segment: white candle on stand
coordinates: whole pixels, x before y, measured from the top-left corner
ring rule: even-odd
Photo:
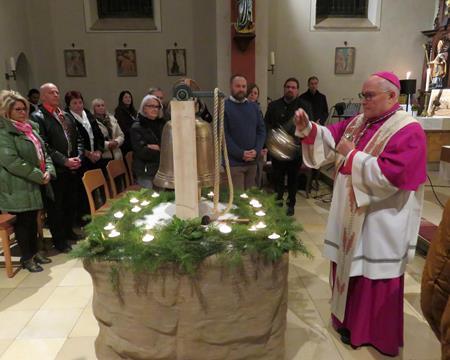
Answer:
[[[429,91],[429,87],[431,75],[431,69],[429,66],[426,71],[426,78],[425,91]]]
[[[270,65],[275,65],[275,55],[274,51],[271,51],[270,54]]]
[[[10,57],[10,67],[11,71],[15,71],[16,69],[16,63],[14,57]]]

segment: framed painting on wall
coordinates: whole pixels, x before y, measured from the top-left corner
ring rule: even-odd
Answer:
[[[117,75],[121,77],[137,76],[136,50],[132,49],[116,49],[116,57],[117,71]]]
[[[336,47],[335,52],[335,74],[354,74],[356,48],[352,47]]]
[[[166,49],[167,76],[185,76],[187,72],[186,67],[186,49]]]
[[[85,61],[84,50],[80,49],[68,49],[64,50],[65,72],[67,77],[86,77],[86,66]]]

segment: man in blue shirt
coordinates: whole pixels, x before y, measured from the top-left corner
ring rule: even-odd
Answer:
[[[235,189],[244,190],[257,185],[255,181],[257,167],[256,162],[256,156],[261,150],[265,142],[266,135],[265,126],[260,110],[256,103],[249,102],[246,97],[247,89],[247,79],[242,75],[232,75],[230,82],[230,96],[225,102],[225,136],[228,149],[232,178]]]

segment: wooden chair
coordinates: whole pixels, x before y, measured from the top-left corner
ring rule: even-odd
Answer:
[[[129,179],[127,173],[124,161],[121,159],[117,159],[115,160],[110,160],[106,168],[111,187],[112,193],[112,198],[116,198],[127,191],[134,190],[139,190],[141,186],[135,185],[130,185]]]
[[[0,236],[2,244],[6,273],[9,278],[13,277],[20,268],[14,271],[11,257],[11,249],[10,251],[11,241],[10,237],[14,232],[14,227],[13,225],[16,219],[16,215],[6,214],[0,214]]]
[[[126,154],[125,159],[125,163],[127,168],[129,179],[130,186],[135,184],[135,182],[134,176],[132,168],[133,160],[133,153],[134,152],[130,151]]]
[[[111,199],[106,180],[101,169],[93,169],[85,172],[82,179],[89,203],[91,215],[93,216],[97,214],[105,212],[110,206],[106,203]]]

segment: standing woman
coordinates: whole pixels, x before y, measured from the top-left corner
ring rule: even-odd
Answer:
[[[118,106],[116,107],[114,115],[117,120],[120,127],[124,135],[124,141],[121,148],[123,156],[125,156],[127,152],[132,151],[130,136],[130,130],[133,123],[135,122],[137,114],[136,110],[134,107],[132,94],[127,90],[125,90],[120,93],[118,101]]]
[[[98,163],[101,158],[104,146],[104,137],[94,117],[89,110],[85,109],[82,94],[78,91],[71,90],[65,94],[66,111],[73,120],[77,127],[78,132],[80,133],[83,140],[84,150],[84,156],[82,166],[83,172],[100,167],[102,166]]]
[[[153,188],[153,179],[159,167],[160,157],[160,150],[162,131],[165,124],[161,101],[155,95],[147,95],[142,100],[139,111],[137,120],[130,129],[130,136],[133,152],[133,170],[136,175],[138,184],[146,188]]]
[[[262,188],[263,182],[263,169],[266,162],[267,152],[267,148],[264,146],[260,153],[257,156],[256,160],[257,164],[256,183],[258,187]],[[259,88],[256,84],[250,84],[247,90],[247,98],[249,102],[254,102],[258,105],[261,115],[263,115],[261,109],[259,102],[259,97],[260,93]]]
[[[16,215],[15,233],[22,255],[20,260],[23,267],[31,272],[39,272],[43,270],[40,264],[52,262],[38,253],[37,222],[38,210],[43,209],[43,203],[40,186],[49,185],[50,178],[56,174],[53,164],[45,149],[44,143],[38,134],[38,126],[28,120],[29,102],[19,94],[13,91],[3,91],[0,95],[0,210]]]
[[[120,147],[121,147],[124,141],[124,135],[115,117],[107,111],[104,100],[99,98],[97,98],[92,101],[92,112],[105,139],[102,157],[106,162],[113,159],[122,159],[123,157]]]
[[[85,223],[84,216],[90,214],[88,199],[82,181],[82,177],[86,171],[98,168],[104,168],[106,165],[102,158],[102,154],[104,146],[104,137],[94,117],[89,110],[84,108],[84,101],[82,95],[79,91],[72,90],[65,94],[66,112],[76,126],[83,142],[84,151],[81,168],[78,172],[77,191],[79,198],[77,204],[76,219],[77,225],[83,226]],[[83,238],[75,233],[71,236],[74,241]]]

